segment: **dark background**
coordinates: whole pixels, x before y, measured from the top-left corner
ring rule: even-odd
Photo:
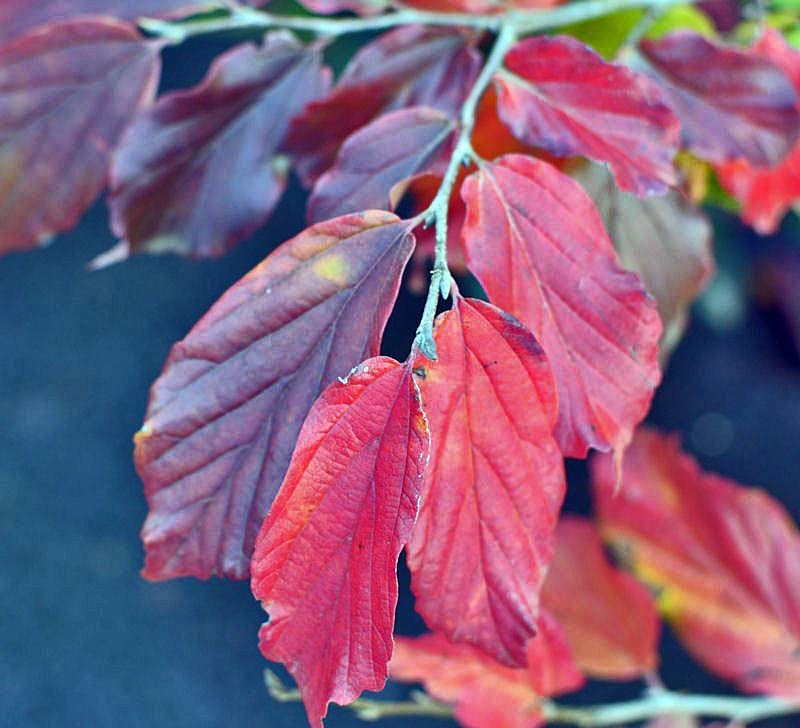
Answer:
[[[104,207],[98,204],[75,231],[59,237],[50,248],[0,259],[0,516],[3,551],[0,563],[0,726],[55,726],[273,727],[303,725],[301,706],[271,704],[263,686],[256,634],[264,616],[245,583],[183,580],[153,585],[137,576],[143,559],[138,534],[146,506],[131,460],[131,437],[141,424],[149,386],[157,375],[169,349],[229,285],[300,227],[303,199],[293,188],[264,230],[223,260],[194,263],[171,257],[141,257],[99,272],[88,273],[85,263],[112,245]],[[673,358],[655,401],[650,422],[683,433],[685,445],[704,466],[745,483],[761,484],[782,500],[797,519],[800,515],[800,366],[784,319],[756,307],[748,295],[756,265],[782,251],[797,255],[797,224],[791,223],[781,238],[757,239],[721,215],[718,247],[724,273],[698,308],[692,328]],[[671,639],[665,638],[664,680],[671,687],[699,691],[727,689],[699,670]],[[386,353],[405,358],[422,302],[404,293],[386,338]],[[583,467],[571,463],[569,508],[583,510],[588,506]],[[407,633],[421,628],[407,593],[401,596],[397,629]],[[634,695],[640,686],[595,687],[588,698],[607,699]],[[196,80],[198,71],[168,71],[167,85]],[[355,723],[350,714],[332,706],[330,727]],[[791,717],[768,725],[797,726]]]

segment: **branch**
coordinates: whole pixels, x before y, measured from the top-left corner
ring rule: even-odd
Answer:
[[[382,701],[359,698],[344,707],[353,710],[360,719],[367,721],[377,721],[387,717],[393,717],[406,716],[452,718],[453,712],[452,707],[434,700],[424,693],[419,691],[412,691],[411,695],[412,699],[408,701]],[[300,690],[287,688],[278,676],[269,669],[264,669],[264,682],[271,697],[279,702],[302,702]]]
[[[583,0],[547,10],[514,10],[493,14],[431,12],[412,9],[406,9],[375,16],[350,18],[306,17],[275,14],[244,6],[232,6],[225,17],[218,18],[169,21],[148,18],[139,18],[139,26],[144,30],[175,44],[197,35],[221,32],[278,28],[310,32],[319,35],[332,36],[381,30],[411,24],[470,27],[498,32],[504,25],[511,25],[521,35],[597,18],[625,9],[661,9],[686,2],[686,0]]]
[[[427,358],[436,360],[437,354],[432,331],[439,295],[446,299],[449,293],[451,281],[446,259],[448,210],[451,196],[460,168],[474,156],[471,141],[477,106],[494,75],[501,66],[506,54],[516,39],[516,27],[510,23],[501,27],[492,50],[465,101],[460,114],[460,132],[437,194],[425,212],[420,216],[429,224],[435,221],[436,231],[435,260],[422,318],[416,333],[415,344]]]
[[[660,689],[651,689],[640,698],[633,701],[586,707],[561,706],[551,702],[544,703],[542,707],[543,716],[548,723],[562,724],[566,723],[584,728],[604,728],[642,721],[666,715],[700,716],[726,719],[746,723],[777,716],[800,712],[800,704],[770,697],[747,697],[686,694]]]
[[[718,718],[744,723],[800,712],[800,704],[770,697],[748,697],[689,694],[668,691],[662,688],[651,688],[640,698],[632,701],[585,707],[564,706],[548,701],[541,704],[541,714],[546,723],[575,725],[584,728],[609,728],[669,715],[679,715]],[[453,718],[453,708],[418,691],[413,691],[411,700],[399,702],[373,700],[360,698],[346,706],[364,720],[376,721],[385,717],[418,716]],[[264,672],[264,680],[271,697],[280,702],[298,702],[302,700],[299,690],[287,688],[274,673],[267,668]]]

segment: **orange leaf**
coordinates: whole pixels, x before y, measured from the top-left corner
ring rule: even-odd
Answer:
[[[399,681],[422,682],[427,692],[437,699],[455,705],[455,716],[461,725],[471,728],[535,728],[543,724],[540,709],[541,699],[578,689],[583,683],[583,678],[573,663],[560,628],[550,615],[542,614],[539,633],[528,645],[528,668],[512,668],[502,665],[474,647],[450,642],[442,634],[434,633],[415,638],[395,637],[395,649],[390,666],[391,678]]]
[[[743,691],[768,693],[789,698],[800,698],[800,534],[782,506],[761,490],[743,487],[719,476],[701,471],[694,460],[680,452],[677,439],[641,429],[624,457],[621,490],[614,495],[615,478],[609,457],[596,458],[592,464],[596,501],[604,535],[640,578],[658,592],[658,604],[690,652],[712,672],[737,684]]]
[[[563,516],[558,526],[556,551],[542,593],[542,605],[556,617],[567,635],[572,652],[581,670],[596,679],[632,680],[656,668],[659,625],[654,603],[647,589],[626,573],[612,567],[604,553],[600,537],[593,524],[586,519],[574,516]]]

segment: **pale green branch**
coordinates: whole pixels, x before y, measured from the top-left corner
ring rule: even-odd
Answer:
[[[800,703],[764,696],[751,697],[690,694],[669,691],[661,688],[650,688],[638,699],[624,702],[582,707],[565,706],[549,701],[541,703],[542,716],[548,724],[567,724],[584,728],[610,728],[641,722],[668,715],[682,715],[709,718],[719,718],[744,724],[779,716],[800,713]],[[378,720],[385,717],[414,716],[453,717],[453,708],[420,692],[413,692],[410,701],[382,701],[360,698],[347,706],[364,720]],[[272,698],[281,702],[296,702],[301,700],[300,691],[286,687],[274,673],[265,669],[263,678]]]
[[[742,723],[747,723],[768,718],[800,712],[800,704],[770,697],[752,697],[687,694],[660,689],[651,689],[638,699],[626,702],[584,707],[563,706],[552,702],[545,702],[542,707],[543,716],[548,723],[573,725],[582,728],[606,728],[640,722],[667,715],[682,715],[725,719]]]
[[[478,103],[489,85],[494,75],[502,65],[505,56],[517,37],[515,26],[508,24],[501,27],[491,52],[464,103],[460,115],[460,130],[452,154],[436,196],[421,217],[429,224],[435,223],[436,229],[435,257],[430,284],[421,322],[417,330],[415,342],[420,351],[430,359],[437,359],[437,354],[432,329],[439,297],[447,298],[451,283],[447,262],[447,231],[449,203],[461,167],[474,156],[471,140]]]
[[[375,16],[337,18],[296,16],[275,14],[245,6],[231,6],[226,16],[219,18],[200,18],[171,21],[143,18],[138,21],[141,28],[176,44],[195,35],[238,30],[265,30],[271,28],[283,28],[330,36],[381,30],[409,24],[460,26],[499,32],[504,25],[510,25],[521,35],[600,17],[625,9],[660,9],[686,2],[686,0],[582,0],[553,8],[540,10],[513,10],[495,14],[431,12],[413,9],[404,9]]]

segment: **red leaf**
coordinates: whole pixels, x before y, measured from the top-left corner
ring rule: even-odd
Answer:
[[[592,523],[586,519],[574,516],[562,516],[557,533],[557,546],[542,593],[542,604],[547,611],[553,614],[566,633],[571,650],[580,669],[596,679],[631,680],[656,669],[659,628],[658,618],[652,598],[647,590],[629,575],[612,567],[604,553],[600,537]]]
[[[520,140],[560,156],[582,155],[609,164],[620,187],[641,196],[665,192],[676,180],[672,159],[678,147],[679,127],[677,119],[664,102],[660,89],[643,75],[635,73],[626,67],[605,62],[596,52],[572,38],[539,36],[521,41],[512,48],[505,60],[507,70],[501,70],[494,80],[498,88],[500,117]]]
[[[55,233],[72,227],[99,195],[106,183],[109,155],[133,113],[154,96],[160,67],[157,44],[143,41],[129,25],[114,21],[94,19],[47,25],[0,48],[0,252],[25,249],[49,240]]]
[[[744,691],[768,693],[795,699],[800,698],[800,534],[782,506],[761,490],[742,487],[717,475],[702,472],[693,459],[681,453],[676,438],[668,438],[652,431],[640,430],[624,457],[622,486],[615,495],[615,478],[608,458],[596,458],[592,464],[595,495],[603,533],[637,575],[658,593],[658,605],[690,652],[711,671],[734,682]]]
[[[6,43],[9,39],[21,35],[35,27],[56,21],[73,21],[81,16],[92,15],[111,16],[115,18],[133,20],[140,17],[155,17],[178,16],[205,9],[212,9],[219,5],[212,0],[3,0],[0,4],[0,43]]]
[[[663,196],[639,199],[618,189],[608,173],[597,165],[585,165],[571,175],[579,181],[595,202],[623,266],[641,276],[647,290],[656,300],[664,329],[660,344],[660,354],[662,366],[681,338],[688,320],[689,307],[710,281],[715,271],[712,243],[712,227],[706,215],[688,202],[675,190]]]
[[[175,345],[152,391],[145,424],[136,437],[136,464],[151,508],[142,533],[148,555],[144,575],[153,580],[183,575],[246,577],[256,535],[284,476],[303,421],[319,391],[359,361],[379,353],[380,337],[397,293],[402,273],[413,244],[407,225],[389,213],[373,212],[343,217],[310,228],[281,246],[226,293],[182,341]]]
[[[434,633],[415,638],[397,637],[390,667],[392,680],[422,682],[427,692],[436,698],[455,706],[455,716],[461,725],[471,728],[534,728],[543,724],[540,709],[542,698],[569,692],[580,687],[584,680],[572,661],[564,637],[555,621],[543,612],[538,635],[528,643],[529,668],[511,668],[500,664],[470,645],[450,643],[443,635]]]
[[[340,149],[335,165],[317,181],[308,203],[308,219],[313,222],[364,209],[395,208],[412,178],[427,173],[443,174],[449,157],[455,123],[443,112],[425,107],[412,107],[384,115],[351,135]]]
[[[332,91],[326,98],[309,104],[303,113],[294,120],[286,142],[303,183],[310,187],[333,163],[339,148],[349,135],[385,112],[415,106],[429,106],[456,117],[478,72],[481,61],[480,54],[474,49],[472,36],[456,30],[415,26],[403,26],[382,35],[355,54]]]
[[[346,383],[336,382],[326,389],[309,412],[283,484],[258,537],[252,567],[252,590],[271,616],[260,632],[260,649],[268,659],[283,662],[298,682],[311,725],[320,727],[329,702],[350,703],[365,689],[382,690],[393,645],[392,633],[398,589],[396,571],[400,551],[407,542],[416,514],[428,446],[427,429],[409,366],[381,357],[368,360],[353,371]]]
[[[640,49],[650,68],[664,89],[682,124],[682,138],[684,145],[699,156],[712,162],[721,163],[742,157],[759,166],[768,166],[779,162],[790,149],[800,130],[800,115],[796,107],[797,98],[791,83],[780,69],[768,60],[756,57],[743,50],[719,45],[698,34],[688,31],[679,31],[654,40],[641,41]]]
[[[435,332],[439,360],[432,362],[419,355],[414,370],[421,373],[419,385],[433,440],[419,519],[407,550],[417,610],[429,626],[454,641],[471,642],[507,665],[525,665],[527,641],[535,634],[540,588],[553,551],[555,526],[565,490],[562,456],[551,434],[557,415],[555,384],[543,352],[531,333],[515,320],[490,304],[457,296],[452,310],[438,317]]]
[[[661,327],[654,303],[645,293],[637,275],[621,270],[595,206],[578,184],[547,163],[521,155],[508,155],[493,163],[486,163],[465,181],[461,191],[468,209],[463,238],[467,262],[494,303],[515,316],[533,331],[549,359],[558,386],[559,418],[555,433],[562,450],[568,456],[583,457],[589,447],[620,452],[630,439],[633,427],[644,417],[660,377],[657,362],[657,345]]]
[[[113,165],[110,203],[114,233],[126,239],[129,250],[156,252],[171,250],[198,257],[222,254],[261,225],[277,203],[283,191],[288,166],[279,149],[291,117],[324,89],[327,77],[320,67],[321,57],[318,49],[305,50],[292,36],[279,32],[267,35],[261,48],[245,43],[216,58],[204,80],[193,89],[166,94],[134,121],[116,154]]]
[[[800,141],[797,141],[790,153],[779,163],[771,168],[755,167],[743,159],[727,163],[718,167],[717,171],[721,183],[725,189],[742,203],[742,218],[762,234],[775,232],[783,216],[800,197]],[[796,90],[800,90],[800,52],[790,47],[777,30],[767,28],[751,50],[752,55],[770,60],[780,67],[790,78]]]

